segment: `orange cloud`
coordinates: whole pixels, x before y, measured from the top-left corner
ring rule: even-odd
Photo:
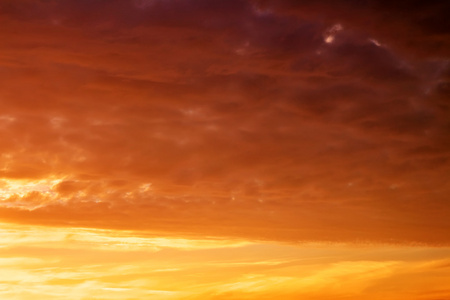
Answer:
[[[2,184],[0,219],[12,223],[142,230],[194,236],[229,236],[272,240],[359,241],[448,245],[449,211],[448,111],[446,101],[448,78],[448,53],[436,45],[448,36],[430,16],[441,17],[441,4],[430,3],[424,16],[416,9],[407,10],[405,18],[396,17],[401,7],[336,5],[325,1],[302,4],[284,1],[94,1],[31,1],[3,1],[0,19],[6,25],[0,34],[5,43],[0,46],[0,174]],[[370,26],[361,26],[367,14]],[[333,40],[325,40],[333,27]],[[386,19],[386,8],[394,15]],[[400,38],[392,37],[395,32],[403,33]]]
[[[381,246],[370,245],[362,246],[343,244],[316,244],[288,245],[237,240],[219,240],[207,239],[199,240],[163,238],[122,231],[75,228],[58,228],[2,224],[0,232],[0,282],[0,293],[4,299],[32,299],[38,297],[53,299],[64,297],[71,299],[121,299],[150,297],[154,299],[272,299],[277,296],[286,299],[326,299],[342,297],[348,299],[426,299],[447,298],[450,294],[448,287],[449,271],[448,248]]]

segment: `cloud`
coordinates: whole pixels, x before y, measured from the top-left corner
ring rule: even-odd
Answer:
[[[4,1],[0,17],[6,25],[1,37],[9,42],[0,46],[0,153],[0,175],[7,186],[14,184],[26,192],[3,194],[0,217],[10,222],[166,231],[186,234],[242,236],[260,239],[407,242],[448,244],[449,208],[447,204],[449,164],[448,63],[448,35],[439,21],[445,4],[434,2],[414,7],[397,4],[316,1],[299,3],[290,1],[45,1]],[[45,180],[49,183],[44,189],[26,187]]]
[[[447,288],[449,270],[448,247],[418,247],[375,245],[351,245],[343,243],[306,243],[298,244],[249,242],[241,240],[213,239],[194,240],[185,238],[159,237],[145,233],[138,235],[136,231],[124,231],[78,228],[71,227],[61,228],[6,224],[2,223],[0,231],[1,278],[0,293],[4,299],[45,297],[51,299],[59,299],[64,292],[71,299],[94,297],[101,299],[121,299],[128,297],[166,299],[267,299],[277,295],[287,299],[309,298],[324,299],[343,297],[350,299],[413,298],[434,299],[438,296],[445,298],[450,294]]]

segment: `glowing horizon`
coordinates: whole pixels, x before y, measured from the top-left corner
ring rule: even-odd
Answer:
[[[3,224],[0,232],[1,254],[0,265],[2,269],[0,293],[4,299],[31,299],[44,296],[48,299],[57,299],[64,295],[69,299],[141,299],[147,297],[154,299],[241,299],[268,299],[272,297],[317,299],[340,296],[349,299],[407,299],[411,297],[447,295],[448,255],[450,248],[367,244],[351,245],[335,243],[303,243],[295,245],[254,241],[207,239],[203,240],[151,237],[136,237],[136,233],[76,228],[46,228]]]

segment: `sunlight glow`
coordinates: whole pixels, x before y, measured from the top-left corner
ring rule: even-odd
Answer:
[[[317,244],[288,245],[275,243],[213,239],[198,240],[186,238],[158,237],[143,233],[81,228],[57,228],[1,224],[0,235],[0,297],[6,300],[20,299],[29,300],[37,298],[86,300],[91,299],[270,299],[277,296],[286,299],[329,299],[339,297],[355,300],[363,298],[371,300],[392,299],[415,299],[426,291],[442,291],[441,299],[450,295],[444,290],[450,276],[448,254],[450,249],[406,247],[360,246],[341,244]],[[419,274],[422,282],[417,281]]]
[[[0,200],[4,200],[15,195],[22,197],[31,192],[49,193],[53,193],[52,188],[63,180],[58,179],[54,180],[50,179],[39,180],[35,181],[25,180],[15,180],[7,179],[9,180],[2,179],[4,180],[0,180]]]

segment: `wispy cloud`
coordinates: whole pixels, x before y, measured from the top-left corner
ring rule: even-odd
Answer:
[[[17,227],[5,224],[0,232],[0,269],[0,293],[4,299],[32,299],[38,297],[57,299],[66,292],[68,299],[120,299],[150,297],[156,299],[267,299],[278,296],[288,299],[302,297],[308,299],[326,299],[340,297],[351,299],[401,299],[405,298],[432,299],[435,295],[448,296],[447,284],[449,276],[448,248],[419,247],[334,244],[314,244],[292,245],[268,243],[221,241],[215,243],[211,241],[182,240],[169,237],[162,238],[125,236],[123,231],[64,228]]]

